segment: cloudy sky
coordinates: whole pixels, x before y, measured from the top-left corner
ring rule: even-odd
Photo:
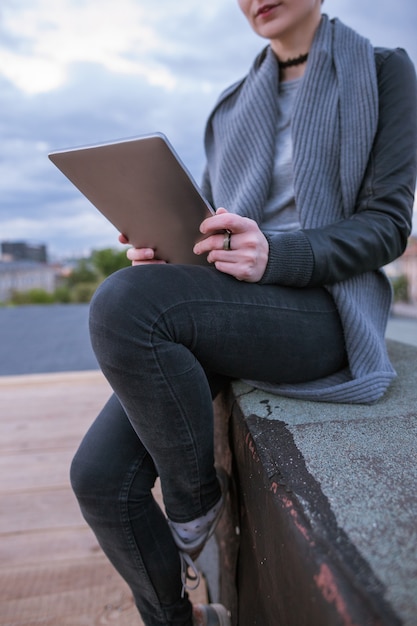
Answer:
[[[156,0],[1,0],[0,9],[0,241],[24,241],[47,244],[52,259],[85,254],[91,249],[117,245],[117,233],[48,160],[47,155],[52,150],[160,131],[166,134],[195,178],[199,180],[204,162],[202,139],[205,119],[221,90],[245,74],[255,54],[264,46],[264,42],[253,34],[239,11],[236,0],[176,1]],[[376,45],[405,47],[417,65],[417,0],[326,0],[325,8],[330,17],[337,16],[366,36]]]

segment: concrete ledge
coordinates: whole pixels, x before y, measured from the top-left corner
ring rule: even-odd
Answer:
[[[416,382],[417,348],[389,341],[390,354],[399,376],[384,399],[374,406],[341,405],[305,402],[270,395],[238,382],[233,385],[229,396],[216,401],[216,459],[232,474],[234,487],[230,498],[228,516],[219,529],[218,538],[221,577],[219,597],[233,611],[235,623],[244,626],[322,626],[417,625],[417,386]]]

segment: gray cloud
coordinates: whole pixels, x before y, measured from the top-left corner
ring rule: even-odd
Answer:
[[[111,227],[47,159],[48,152],[55,149],[132,136],[158,130],[166,133],[194,176],[199,179],[204,165],[203,134],[205,120],[220,91],[246,72],[254,56],[266,43],[251,32],[234,1],[214,0],[204,10],[194,2],[183,2],[180,9],[168,0],[163,0],[145,16],[150,30],[158,35],[158,43],[145,54],[143,42],[124,51],[122,60],[132,64],[148,63],[153,72],[162,67],[175,82],[174,88],[160,80],[151,81],[152,74],[119,72],[104,63],[78,60],[68,65],[65,81],[59,86],[41,92],[27,93],[0,72],[0,239],[23,239],[45,242],[53,255],[80,253],[91,248],[117,244],[117,235]],[[414,32],[417,8],[414,0],[397,0],[395,7],[386,0],[379,1],[377,8],[359,0],[326,0],[325,8],[331,16],[335,9],[341,19],[369,37],[374,44],[406,47],[415,63],[417,52]],[[33,45],[27,35],[7,32],[0,13],[1,49],[23,53]],[[8,0],[2,8],[17,13],[29,2],[12,3]],[[136,0],[136,5],[146,7],[149,3]],[[78,45],[75,32],[72,45]]]

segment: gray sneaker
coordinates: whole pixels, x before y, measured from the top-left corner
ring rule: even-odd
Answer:
[[[198,604],[193,606],[193,626],[231,626],[230,612],[221,604]]]

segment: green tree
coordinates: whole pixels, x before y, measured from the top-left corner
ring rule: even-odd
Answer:
[[[108,276],[118,270],[130,266],[130,261],[127,259],[125,251],[120,251],[109,248],[93,251],[89,259],[80,259],[76,266],[66,280],[65,287],[69,290],[71,302],[80,302],[85,303],[90,301],[92,296],[100,283]]]
[[[98,281],[99,277],[97,273],[94,268],[93,268],[89,259],[80,259],[75,267],[69,275],[67,279],[67,284],[70,288],[80,283],[90,283]]]
[[[394,297],[394,302],[408,302],[409,298],[408,293],[409,293],[408,286],[408,281],[407,276],[403,275],[399,275],[391,280],[393,289]]]
[[[127,258],[124,250],[116,250],[107,248],[93,251],[91,257],[78,260],[77,264],[68,276],[60,279],[58,285],[53,294],[49,293],[42,289],[34,289],[24,292],[13,292],[8,302],[3,304],[21,305],[26,304],[47,304],[55,302],[64,303],[88,303],[100,283],[109,275],[122,268],[130,266],[130,262]]]
[[[125,250],[120,251],[109,248],[97,250],[92,252],[91,263],[98,274],[103,277],[106,277],[122,268],[127,267],[132,263],[127,259]]]
[[[14,305],[37,304],[50,304],[54,302],[54,295],[41,288],[33,288],[33,289],[26,291],[21,292],[17,291],[13,291],[10,298],[9,302]]]
[[[54,295],[54,301],[60,303],[70,303],[71,301],[71,294],[70,290],[67,285],[63,285],[56,288],[53,295]]]
[[[76,303],[89,303],[97,288],[99,282],[80,282],[72,287],[71,292],[71,302]]]

